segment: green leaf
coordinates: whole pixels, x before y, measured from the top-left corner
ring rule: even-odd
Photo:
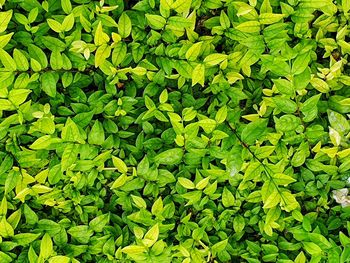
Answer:
[[[269,195],[264,202],[264,206],[263,207],[264,209],[268,208],[272,208],[278,205],[281,199],[281,196],[276,188],[275,188]]]
[[[348,245],[346,246],[345,247],[342,253],[340,258],[340,262],[344,262],[349,259],[350,253],[350,246]]]
[[[322,253],[322,249],[316,244],[312,242],[303,242],[303,247],[307,253],[311,254],[312,255],[317,255]]]
[[[227,111],[227,107],[225,104],[224,106],[220,108],[217,112],[215,117],[215,121],[218,123],[222,123],[226,120],[228,112]]]
[[[204,86],[205,78],[205,66],[202,64],[197,64],[197,65],[194,69],[192,73],[192,86],[196,85],[197,83],[201,85],[202,87]]]
[[[211,119],[203,119],[198,122],[198,125],[203,128],[203,130],[207,133],[212,133],[215,129],[217,125],[216,121]]]
[[[72,13],[70,14],[64,18],[63,22],[62,23],[62,30],[68,32],[66,31],[70,31],[73,28],[74,24],[74,19],[75,21],[74,14]]]
[[[58,51],[54,51],[51,53],[50,60],[50,64],[52,69],[55,70],[60,70],[63,66],[64,62],[63,64],[63,59],[61,53]]]
[[[54,252],[53,249],[53,243],[50,237],[47,233],[45,233],[41,241],[40,248],[40,256],[45,259],[49,258],[52,254]]]
[[[304,263],[306,262],[306,258],[302,250],[295,259],[294,262],[297,263]]]
[[[123,62],[124,58],[126,57],[127,51],[127,47],[125,43],[123,42],[118,42],[115,46],[112,53],[112,62],[114,66],[118,66],[119,64]]]
[[[272,8],[270,2],[270,0],[264,0],[261,5],[260,10],[260,14],[265,13],[272,13]]]
[[[281,96],[276,96],[272,98],[274,99],[273,100],[276,105],[278,109],[285,113],[292,113],[296,112],[298,107],[296,103],[293,101],[285,97]]]
[[[50,28],[54,31],[58,33],[62,33],[60,32],[64,31],[64,26],[63,28],[62,24],[57,21],[53,19],[47,19],[47,22]]]
[[[39,138],[35,141],[34,140],[33,144],[29,147],[34,150],[46,149],[50,147],[51,145],[56,144],[61,142],[61,139],[57,138],[50,137],[52,136],[50,135],[45,135]]]
[[[321,94],[318,94],[311,97],[305,101],[300,109],[304,116],[303,120],[306,122],[310,122],[314,120],[317,116],[318,112],[318,108],[317,105],[319,100],[321,96]]]
[[[107,44],[110,38],[109,37],[106,33],[103,32],[102,24],[103,23],[99,22],[94,35],[94,41],[95,45],[99,46],[105,44]]]
[[[279,185],[283,185],[285,186],[291,183],[296,182],[296,180],[292,177],[288,175],[282,173],[278,173],[271,176],[273,177],[273,181],[277,184]]]
[[[252,122],[246,125],[242,131],[241,136],[241,140],[245,143],[251,145],[255,143],[255,141],[262,137],[266,131],[267,127],[268,121],[267,119],[259,119],[257,120]]]
[[[228,29],[230,26],[230,20],[226,13],[223,11],[221,11],[220,16],[220,24],[224,29]]]
[[[194,44],[187,50],[187,51],[185,55],[186,59],[189,61],[195,61],[199,55],[201,51],[202,43],[204,42],[199,42]]]
[[[89,227],[85,225],[79,225],[77,226],[72,227],[67,231],[69,235],[70,235],[78,241],[76,242],[79,242],[83,244],[87,244],[89,242],[90,238],[93,234],[93,231],[89,229]]]
[[[56,79],[53,73],[51,72],[46,72],[41,75],[41,88],[45,93],[51,97],[55,97],[56,95]]]
[[[131,194],[131,199],[132,197],[133,202],[137,208],[142,209],[146,209],[147,207],[147,205],[143,198],[138,196],[132,195]]]
[[[17,234],[13,236],[13,241],[17,243],[19,246],[23,246],[27,245],[31,243],[35,240],[40,236],[40,234],[28,233],[20,233],[22,234]]]
[[[294,61],[292,67],[292,73],[295,75],[301,74],[308,66],[310,59],[310,52],[306,52],[302,54],[297,56],[297,57]]]
[[[214,53],[216,54],[211,54],[205,57],[204,62],[206,65],[210,66],[214,66],[219,64],[225,60],[226,58],[227,60],[227,56],[228,55],[224,54]]]
[[[157,199],[153,204],[151,210],[152,214],[156,215],[162,212],[164,208],[162,199],[161,197]]]
[[[28,61],[26,57],[23,53],[23,52],[17,49],[14,49],[13,54],[13,58],[16,64],[16,68],[21,71],[28,71],[29,67],[29,65]]]
[[[0,108],[1,112],[3,110],[12,110],[14,109],[13,105],[10,100],[4,99],[0,99]]]
[[[113,156],[112,157],[113,165],[117,168],[120,173],[126,174],[128,170],[127,166],[124,161],[117,157]]]
[[[247,33],[256,33],[260,32],[260,23],[257,21],[248,21],[246,22],[240,23],[240,24],[236,26],[236,29],[242,32]]]
[[[0,49],[4,48],[9,42],[11,39],[13,34],[14,34],[13,32],[8,34],[2,35],[0,37]]]
[[[3,263],[8,263],[13,262],[13,260],[10,256],[5,253],[1,251],[0,252],[0,261]]]
[[[6,221],[5,217],[2,217],[1,221],[0,219],[0,236],[6,238],[13,237],[14,235],[14,230],[12,226]]]
[[[52,51],[56,51],[63,52],[66,48],[66,44],[60,40],[51,36],[42,36],[41,39],[42,43],[49,49]]]
[[[312,78],[310,82],[313,87],[317,90],[322,93],[328,93],[330,89],[328,83],[321,79],[317,78]]]
[[[268,25],[276,23],[280,21],[285,15],[283,14],[264,13],[263,13],[262,12],[259,16],[259,20],[260,24],[264,25]]]
[[[150,25],[152,29],[159,30],[161,29],[165,26],[166,22],[166,21],[162,16],[156,15],[147,14],[145,15],[149,25]]]
[[[139,254],[144,253],[142,252],[146,252],[147,248],[143,246],[137,245],[130,245],[125,247],[120,250],[124,253],[132,255]]]
[[[167,22],[168,25],[172,26],[177,29],[182,29],[189,28],[191,27],[193,23],[189,19],[182,17],[177,16],[173,16],[169,18]]]
[[[229,207],[234,205],[235,203],[235,199],[233,195],[230,190],[228,190],[225,186],[222,194],[222,203],[224,207]]]
[[[344,245],[344,247],[349,244],[350,244],[350,238],[346,236],[343,232],[340,231],[339,234],[339,239],[343,247]]]
[[[105,135],[102,123],[97,120],[94,123],[88,136],[88,143],[91,144],[102,145],[105,140]]]
[[[233,227],[235,231],[235,232],[239,233],[243,231],[245,226],[245,220],[243,216],[239,215],[238,215],[234,217],[233,223]]]
[[[113,182],[112,186],[111,184],[111,189],[116,189],[123,186],[127,181],[128,179],[126,174],[125,173],[121,175]]]
[[[11,71],[16,71],[17,67],[16,62],[14,60],[5,50],[1,49],[0,50],[0,60],[3,65],[4,66],[6,70]]]
[[[31,43],[28,47],[29,54],[31,59],[35,59],[38,63],[39,62],[42,68],[47,68],[48,64],[47,58],[43,50],[36,46],[32,44]]]
[[[159,228],[158,224],[155,224],[154,226],[149,229],[146,233],[144,237],[143,242],[147,247],[151,247],[158,239],[159,233]]]
[[[324,249],[328,249],[332,248],[332,244],[322,235],[317,233],[309,233],[308,235],[311,241],[317,244],[322,248]]]
[[[283,94],[291,96],[295,94],[295,90],[292,82],[285,79],[274,79],[273,81],[276,86],[276,87],[281,94]]]
[[[178,180],[179,184],[185,188],[188,189],[193,189],[195,188],[195,184],[190,180],[186,178],[182,177],[179,177]]]
[[[15,89],[10,91],[8,97],[11,102],[15,105],[18,106],[24,102],[26,102],[25,101],[27,97],[31,92],[31,90],[25,89]]]
[[[217,255],[215,254],[218,253],[222,251],[226,248],[228,241],[228,239],[224,239],[226,240],[223,240],[217,243],[212,246],[213,255]]]
[[[62,155],[61,164],[61,170],[64,171],[65,171],[76,162],[79,151],[79,146],[72,143],[68,143],[65,147]]]
[[[98,216],[94,218],[94,219],[90,221],[89,226],[93,231],[98,232],[102,232],[104,228],[108,223],[110,219],[110,215],[108,214],[105,214]]]
[[[69,0],[61,0],[61,5],[63,10],[66,14],[70,14],[72,10],[72,8],[71,1]]]
[[[103,44],[97,48],[95,56],[95,67],[97,67],[101,66],[110,55],[111,53],[111,48],[110,46],[106,44]]]
[[[260,176],[263,170],[263,168],[259,162],[250,162],[249,165],[245,171],[244,176],[244,180],[246,181],[251,180],[255,180],[259,179]]]
[[[154,161],[159,164],[168,165],[175,165],[180,163],[182,159],[183,155],[183,150],[180,148],[173,148],[175,149],[170,149],[160,153],[159,154],[155,156]]]
[[[131,21],[129,17],[126,13],[122,13],[122,14],[119,19],[118,24],[118,31],[119,35],[123,38],[127,38],[130,35],[132,27]]]
[[[281,194],[281,205],[282,209],[283,209],[288,212],[298,208],[299,206],[299,204],[296,199],[294,195],[291,193],[287,191],[283,191]]]
[[[342,134],[345,134],[350,131],[350,125],[347,119],[341,114],[331,110],[329,110],[327,111],[329,122],[332,128],[334,128],[334,129]]]
[[[178,13],[183,13],[187,11],[189,11],[189,8],[190,10],[192,0],[176,0],[171,6],[171,8],[175,10]]]
[[[85,143],[85,139],[75,122],[69,118],[68,118],[65,125],[62,129],[62,131],[61,136],[64,141],[71,142],[77,142],[83,144]]]
[[[67,263],[71,262],[71,259],[69,257],[65,256],[56,256],[52,257],[48,260],[49,262],[50,263]]]
[[[146,155],[138,164],[137,167],[137,174],[142,175],[146,175],[149,170],[149,161]]]
[[[4,32],[6,30],[9,23],[12,17],[13,11],[14,10],[7,10],[9,11],[1,12],[0,13],[0,33]]]

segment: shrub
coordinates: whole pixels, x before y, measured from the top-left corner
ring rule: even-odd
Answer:
[[[290,262],[347,262],[350,257],[350,213],[346,187],[350,168],[349,131],[350,93],[348,28],[350,0],[147,0],[137,1],[107,0],[98,2],[87,0],[0,0],[0,201],[0,262],[58,263],[79,262]]]

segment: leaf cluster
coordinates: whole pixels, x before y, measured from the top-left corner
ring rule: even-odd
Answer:
[[[350,208],[333,201],[332,192],[349,186],[350,154],[350,131],[349,22],[350,0],[143,0],[139,1],[107,0],[103,1],[77,0],[0,0],[0,262],[44,263],[111,262],[224,262],[337,263],[348,262],[350,257]]]

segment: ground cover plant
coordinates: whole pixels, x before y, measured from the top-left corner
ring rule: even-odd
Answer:
[[[328,262],[350,262],[350,199],[347,188],[350,175],[349,122],[350,105],[349,42],[350,0],[147,0],[137,1],[107,0],[103,1],[79,0],[0,0],[0,262],[51,263],[90,262],[251,262]]]

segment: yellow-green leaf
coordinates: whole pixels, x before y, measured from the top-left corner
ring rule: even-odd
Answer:
[[[201,85],[202,87],[204,86],[205,76],[205,66],[202,64],[197,64],[197,65],[194,69],[192,73],[192,86],[196,85],[197,83]]]
[[[4,67],[9,71],[16,71],[17,68],[16,63],[12,57],[4,50],[0,48],[0,60]]]
[[[147,14],[145,15],[149,25],[154,29],[158,30],[162,29],[165,25],[166,24],[166,20],[161,16],[157,15]]]
[[[95,67],[98,67],[104,63],[106,59],[110,56],[111,52],[111,48],[110,45],[106,44],[103,44],[97,48],[95,56]]]
[[[11,225],[7,222],[5,217],[3,216],[0,222],[0,236],[6,238],[12,237],[14,234],[14,230]]]
[[[195,188],[195,184],[190,180],[186,178],[182,177],[179,177],[178,180],[179,184],[185,188],[188,189],[193,189]]]
[[[4,32],[6,30],[9,23],[12,17],[13,12],[12,10],[8,10],[10,11],[0,12],[0,33]]]
[[[70,0],[61,0],[61,5],[63,10],[66,14],[70,14],[72,10],[72,6]]]
[[[144,237],[143,242],[147,247],[151,247],[158,239],[159,233],[159,228],[158,224],[156,224],[146,233]]]
[[[103,31],[102,24],[100,21],[96,29],[94,36],[94,41],[95,45],[99,46],[105,44],[109,41],[110,37],[105,33]]]
[[[211,54],[206,57],[205,56],[204,63],[209,66],[214,66],[219,64],[225,60],[226,58],[227,60],[227,56],[226,54],[214,53],[215,54]]]
[[[312,78],[310,82],[313,87],[317,90],[322,93],[328,93],[330,90],[329,85],[324,80],[317,78]]]
[[[52,257],[49,260],[48,259],[49,263],[70,263],[71,261],[71,259],[69,257],[65,256],[56,256]]]
[[[185,55],[186,59],[190,61],[195,61],[200,53],[201,51],[202,43],[204,42],[199,42],[194,44],[187,50],[187,51]]]
[[[11,38],[14,33],[13,32],[11,33],[0,36],[0,48],[4,48],[7,45]]]
[[[118,24],[118,31],[119,35],[123,38],[126,38],[130,35],[132,27],[130,18],[129,17],[125,12],[123,12],[119,19]]]
[[[279,203],[281,199],[281,197],[277,189],[274,189],[267,198],[264,203],[263,209],[267,208],[271,208],[277,206],[278,202]]]
[[[264,13],[259,15],[259,20],[260,24],[267,25],[276,23],[280,21],[280,20],[286,15],[282,14]]]
[[[246,21],[248,22],[244,22],[236,26],[236,29],[242,32],[247,33],[256,33],[260,31],[260,23],[257,21]]]
[[[130,245],[126,247],[124,247],[121,251],[124,253],[133,255],[137,254],[140,254],[146,251],[147,249],[146,247],[138,245]]]
[[[70,14],[64,18],[63,22],[62,23],[62,27],[63,31],[69,31],[73,28],[74,24],[74,14],[72,13]]]
[[[62,32],[63,30],[63,26],[57,21],[53,19],[47,19],[47,22],[50,28],[54,31],[58,33]]]
[[[23,53],[23,52],[17,49],[14,49],[13,53],[13,57],[15,62],[17,66],[17,69],[21,71],[27,71],[29,68],[29,63],[26,57]]]
[[[49,258],[52,255],[53,251],[53,243],[49,234],[45,233],[41,241],[40,250],[40,256],[41,256],[45,259]]]
[[[119,176],[114,182],[111,187],[111,189],[116,189],[122,186],[126,183],[127,179],[127,175],[125,174],[123,174]]]
[[[120,173],[126,174],[128,170],[127,166],[124,161],[117,157],[113,156],[112,157],[113,165],[115,166]]]

